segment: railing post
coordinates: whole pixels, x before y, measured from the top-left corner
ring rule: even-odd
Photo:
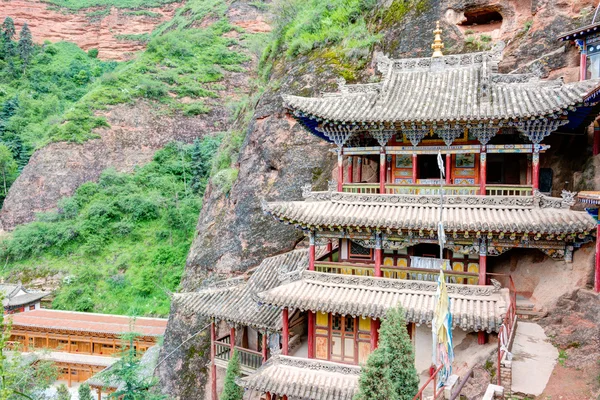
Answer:
[[[211,332],[210,330],[211,338],[211,400],[218,400],[217,391],[217,384],[216,379],[217,381],[216,366],[215,362],[216,354],[216,346],[215,342],[216,338],[216,333],[215,322],[216,321],[212,320],[211,325]]]
[[[283,355],[287,356],[289,351],[289,328],[288,309],[283,307],[282,312],[282,355]]]
[[[480,157],[480,172],[479,176],[480,184],[480,195],[486,196],[487,165],[486,158],[487,158],[485,145],[484,147],[482,144],[481,148]]]
[[[382,146],[380,150],[379,181],[379,191],[380,195],[385,193],[386,163],[386,157],[385,148]]]
[[[344,174],[343,173],[343,147],[339,147],[338,152],[338,180],[337,184],[338,188],[338,192],[342,192],[343,190],[343,182],[344,184],[343,178]]]

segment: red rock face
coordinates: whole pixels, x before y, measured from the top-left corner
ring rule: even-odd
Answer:
[[[18,32],[24,23],[28,24],[32,32],[33,38],[36,43],[42,43],[47,40],[52,42],[67,41],[76,43],[84,50],[95,48],[99,50],[99,58],[114,60],[127,60],[136,52],[145,49],[145,44],[135,41],[119,39],[120,35],[137,35],[152,32],[157,25],[173,17],[176,8],[182,3],[175,3],[159,8],[153,8],[147,10],[161,15],[161,17],[138,16],[125,14],[129,10],[112,8],[107,16],[95,18],[87,15],[91,12],[101,10],[97,8],[87,9],[76,12],[62,12],[49,8],[49,4],[36,1],[26,0],[0,1],[0,16],[9,16],[14,19]]]

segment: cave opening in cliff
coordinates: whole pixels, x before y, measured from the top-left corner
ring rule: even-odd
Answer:
[[[497,29],[501,27],[503,20],[503,18],[499,11],[486,9],[487,10],[476,9],[478,10],[469,10],[464,12],[464,18],[460,24],[463,28],[475,30],[476,31]]]

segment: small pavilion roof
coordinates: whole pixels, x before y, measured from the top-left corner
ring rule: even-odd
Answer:
[[[436,302],[435,296],[437,288],[437,282],[340,275],[305,270],[288,275],[288,282],[257,295],[261,302],[278,308],[283,307],[294,309],[317,311],[336,314],[377,318],[384,318],[387,310],[401,304],[405,311],[407,321],[419,324],[431,324]],[[454,284],[447,284],[454,327],[459,327],[465,330],[486,331],[497,331],[502,323],[502,319],[510,302],[508,289],[502,289],[498,286],[485,286]]]
[[[273,395],[286,396],[291,399],[302,400],[352,400],[358,389],[358,381],[361,368],[357,366],[340,364],[331,362],[278,355],[270,359],[254,373],[238,380],[238,384],[249,390],[253,390],[260,393],[268,392]]]
[[[282,221],[306,228],[318,228],[341,229],[345,228],[437,231],[439,218],[440,196],[423,195],[364,194],[333,192],[312,192],[306,195],[307,201],[278,202],[264,203],[263,208],[265,212]],[[509,233],[576,234],[592,231],[596,226],[595,220],[585,213],[568,209],[574,202],[569,193],[563,199],[549,197],[537,193],[533,196],[445,196],[443,218],[447,232],[500,232]]]
[[[281,326],[281,315],[280,311],[270,307],[261,307],[257,303],[254,293],[258,291],[268,290],[280,284],[279,276],[281,272],[294,272],[308,267],[308,252],[305,248],[265,259],[256,270],[249,279],[241,278],[233,278],[212,284],[195,292],[183,293],[174,295],[174,300],[195,313],[203,316],[221,319],[261,329],[274,330],[279,330]]]
[[[0,292],[3,297],[3,306],[7,308],[13,308],[35,303],[51,293],[45,292],[31,292],[26,289],[20,284],[0,284]]]
[[[319,98],[310,98],[283,94],[285,106],[308,127],[308,120],[324,121],[339,124],[354,124],[363,125],[363,129],[380,125],[395,125],[397,129],[410,129],[411,124],[442,124],[453,122],[472,123],[502,121],[507,126],[515,122],[545,117],[557,118],[590,101],[595,96],[600,83],[598,79],[565,84],[562,80],[544,81],[533,75],[500,74],[496,72],[503,46],[487,52],[445,56],[437,58],[390,59],[382,55],[377,56],[377,67],[383,76],[381,82],[376,84],[339,85],[339,92],[325,95]]]
[[[558,39],[562,41],[579,39],[596,33],[600,33],[600,22],[597,22],[577,28],[567,32],[560,35]]]

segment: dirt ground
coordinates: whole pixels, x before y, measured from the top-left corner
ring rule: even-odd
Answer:
[[[596,400],[600,399],[600,386],[599,382],[600,372],[600,366],[589,367],[584,370],[557,364],[544,391],[536,400]]]

